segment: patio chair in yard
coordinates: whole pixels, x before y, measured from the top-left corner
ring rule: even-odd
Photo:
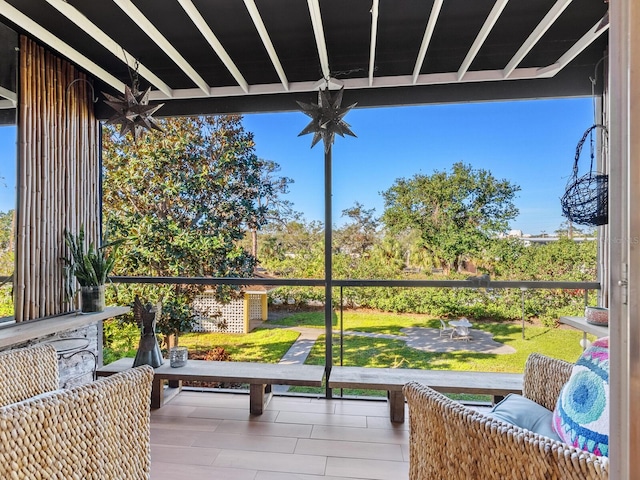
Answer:
[[[41,344],[33,347],[0,352],[0,406],[0,436],[4,439],[0,444],[0,478],[50,478],[110,480],[141,480],[150,478],[150,399],[153,370],[150,366],[143,366],[87,384],[64,390],[59,390],[58,362],[55,349],[52,345]]]
[[[464,341],[469,341],[471,337],[470,332],[470,328],[468,327],[462,326],[458,326],[454,328],[453,329],[451,336],[452,339]]]
[[[455,328],[447,326],[444,321],[440,318],[440,334],[439,336],[441,337],[446,334],[447,335],[452,336]]]
[[[489,414],[478,412],[439,393],[424,385],[413,382],[406,384],[403,390],[409,405],[410,429],[410,480],[447,479],[586,479],[607,479],[609,475],[609,459],[605,456],[600,456],[564,443],[552,430],[550,417],[545,422],[538,414],[543,408],[550,415],[563,387],[570,379],[573,367],[570,363],[532,353],[525,366],[522,396],[515,396],[517,407],[497,418],[496,411],[500,405],[507,403],[509,396]],[[522,428],[512,419],[524,416],[530,424],[534,419],[537,424]],[[499,419],[509,417],[509,422]]]

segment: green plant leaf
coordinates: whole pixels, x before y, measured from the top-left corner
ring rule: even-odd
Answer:
[[[118,246],[122,244],[126,239],[120,239],[109,243],[105,242],[101,247],[97,248],[93,241],[91,242],[85,252],[85,235],[84,226],[81,226],[79,233],[75,235],[65,229],[64,238],[69,250],[69,256],[63,259],[65,266],[65,276],[67,280],[67,284],[65,287],[67,299],[73,298],[73,286],[71,280],[74,276],[81,286],[95,286],[105,284],[114,266]]]

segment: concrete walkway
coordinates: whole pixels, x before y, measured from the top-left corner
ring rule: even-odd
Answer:
[[[281,364],[302,364],[303,365],[318,337],[324,334],[324,329],[319,328],[297,327],[290,327],[274,325],[268,325],[268,328],[281,328],[295,331],[301,333],[291,347],[283,356],[279,362]],[[275,393],[284,393],[289,390],[289,386],[285,385],[273,385],[271,390]]]
[[[426,352],[437,352],[468,351],[480,353],[507,354],[511,354],[517,352],[514,348],[495,341],[490,333],[480,330],[470,329],[470,338],[469,342],[453,339],[448,335],[440,336],[440,329],[421,327],[409,327],[399,330],[405,335],[382,334],[353,331],[345,331],[344,335],[360,336],[404,341],[409,347]],[[339,334],[339,332],[334,332],[334,334]]]
[[[279,327],[282,328],[291,330],[301,333],[294,343],[281,359],[278,363],[282,364],[303,364],[310,353],[313,346],[319,337],[325,333],[324,329],[319,328],[297,327]],[[278,328],[277,324],[269,327],[272,328]]]
[[[409,347],[419,350],[429,352],[441,352],[468,351],[480,353],[495,354],[512,354],[517,352],[513,347],[494,341],[491,333],[481,330],[470,328],[470,341],[466,341],[451,339],[449,335],[440,336],[440,329],[417,327],[401,328],[401,330],[407,337],[399,336],[395,338],[404,340]]]

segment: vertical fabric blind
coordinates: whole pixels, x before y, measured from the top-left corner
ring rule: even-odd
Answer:
[[[66,302],[64,295],[64,272],[62,258],[66,256],[64,237],[65,228],[76,234],[83,225],[88,240],[98,242],[100,227],[100,129],[93,112],[93,92],[85,76],[66,61],[56,56],[25,36],[20,37],[20,77],[18,127],[18,152],[16,269],[14,279],[15,320],[22,321],[64,313],[75,309],[75,304]]]

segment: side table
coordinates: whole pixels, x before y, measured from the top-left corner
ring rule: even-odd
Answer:
[[[586,350],[587,340],[587,334],[592,334],[599,338],[606,336],[609,334],[608,326],[596,325],[588,323],[585,317],[565,316],[559,317],[559,322],[570,326],[579,330],[583,331],[583,350]]]

